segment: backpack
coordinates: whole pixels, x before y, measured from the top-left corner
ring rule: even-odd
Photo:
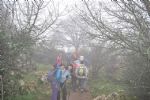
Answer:
[[[80,77],[87,76],[87,70],[85,65],[81,64],[79,68],[77,68],[77,76],[82,76]]]
[[[60,67],[58,68],[56,68],[55,71],[54,76],[57,81],[60,81],[62,76],[62,71]]]
[[[52,82],[54,80],[60,81],[61,80],[62,72],[60,68],[57,68],[53,71],[48,72],[47,80],[50,82]]]

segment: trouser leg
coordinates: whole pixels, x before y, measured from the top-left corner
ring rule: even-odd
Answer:
[[[59,89],[57,96],[57,100],[60,100],[61,96],[60,98],[60,93],[61,91]]]
[[[83,86],[84,90],[87,91],[87,79],[84,79]]]
[[[66,84],[64,84],[64,86],[62,88],[62,92],[63,92],[62,94],[63,98],[62,96],[63,100],[67,100],[67,93]]]
[[[84,79],[79,79],[80,90],[81,89],[85,89],[86,87],[86,80]]]
[[[53,82],[51,85],[52,91],[51,100],[57,100],[58,92],[58,90],[57,83]]]
[[[77,86],[77,80],[75,76],[73,76],[72,79],[72,85],[74,92],[76,90]]]

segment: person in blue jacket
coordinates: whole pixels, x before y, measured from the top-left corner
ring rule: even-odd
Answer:
[[[60,100],[61,96],[60,98],[60,94],[62,91],[62,100],[67,100],[67,85],[66,87],[67,83],[67,80],[68,82],[71,78],[70,72],[69,68],[64,66],[64,65],[61,66],[62,74],[60,81],[60,90],[58,96],[58,100]]]

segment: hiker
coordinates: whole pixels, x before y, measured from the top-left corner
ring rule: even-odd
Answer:
[[[62,63],[62,61],[61,56],[58,56],[56,60],[56,64],[53,65],[55,66],[53,66],[51,71],[48,72],[47,80],[51,83],[51,87],[52,91],[51,100],[57,100],[58,99],[58,95],[60,86],[60,82],[62,74],[61,67],[60,67]]]
[[[70,65],[72,62],[72,57],[71,59],[72,55],[72,54],[68,52],[67,54],[66,52],[66,56],[67,66],[71,66]]]
[[[58,96],[58,100],[60,100],[61,96],[60,95],[62,92],[62,100],[67,100],[67,86],[66,86],[68,81],[71,79],[69,68],[64,66],[64,65],[61,66],[62,74],[60,82],[60,90]]]
[[[74,61],[78,60],[79,54],[77,49],[73,52],[72,57],[72,61]]]
[[[71,71],[72,85],[73,91],[76,92],[77,88],[77,80],[76,73],[75,72],[78,67],[79,67],[80,63],[80,62],[81,61],[77,60],[75,61],[71,64],[72,68]]]
[[[51,84],[52,93],[51,98],[50,100],[57,100],[58,93],[59,89],[59,84],[55,77],[56,76],[55,73],[56,75],[56,70],[54,66],[53,69],[50,71],[48,73],[47,79]]]
[[[88,76],[88,72],[87,65],[86,67],[83,61],[83,57],[81,57],[80,59],[81,63],[80,61],[80,66],[76,69],[75,74],[76,72],[76,76],[79,82],[79,87],[81,92],[86,91],[88,90],[86,88]]]
[[[88,63],[86,59],[85,60],[84,56],[80,56],[79,59],[80,63],[84,64],[87,68],[88,67]]]
[[[79,66],[80,61],[78,59],[79,53],[78,55],[78,50],[75,50],[75,52],[73,52],[72,57],[72,61],[70,65],[72,67],[71,72],[71,76],[72,80],[71,78],[72,83],[71,81],[72,85],[72,88],[74,92],[76,92],[77,86],[77,79],[75,73],[76,68]]]
[[[62,54],[61,53],[57,56],[56,61],[54,65],[56,67],[60,67],[62,63]]]

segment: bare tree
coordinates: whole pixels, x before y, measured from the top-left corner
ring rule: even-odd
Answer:
[[[73,46],[71,47],[74,47],[77,51],[80,47],[85,46],[89,44],[89,40],[90,38],[88,34],[87,35],[88,30],[87,32],[88,29],[87,28],[78,18],[74,17],[70,17],[70,18],[66,20],[62,20],[56,30],[55,29],[54,39],[58,40],[60,44],[65,46],[69,47]]]
[[[143,3],[149,16],[150,16],[150,1],[148,0],[138,0],[141,1]],[[116,1],[114,2],[120,1],[122,0],[112,0],[110,1]],[[134,0],[127,0],[129,3],[130,1],[134,2]],[[140,6],[139,5],[139,7],[140,7]],[[143,9],[143,8],[142,7],[142,9]]]
[[[149,70],[149,60],[147,51],[149,50],[150,44],[150,21],[149,16],[147,12],[148,10],[149,9],[145,7],[141,1],[125,0],[121,0],[118,2],[112,3],[105,5],[104,5],[100,2],[97,0],[95,0],[95,2],[91,1],[83,0],[83,3],[86,9],[79,14],[82,19],[83,20],[90,26],[95,30],[98,32],[96,34],[91,32],[92,36],[93,34],[97,37],[106,41],[113,45],[117,48],[121,50],[125,50],[125,52],[128,56],[125,57],[129,60],[126,63],[127,71],[125,80],[126,79],[130,85],[131,86],[136,88],[132,88],[132,91],[142,98],[142,99],[147,98],[148,94],[149,88],[147,88],[150,81],[146,79],[149,75],[146,70]],[[134,80],[134,82],[129,83],[129,80]]]
[[[1,2],[6,9],[7,7],[7,14],[8,12],[11,18],[8,20],[11,20],[12,23],[10,23],[11,26],[8,27],[13,27],[15,24],[16,26],[16,28],[19,29],[18,31],[28,34],[30,34],[36,38],[37,38],[43,34],[45,32],[55,23],[59,16],[59,11],[57,7],[54,6],[56,6],[53,1],[46,2],[42,0],[30,0],[32,1],[25,0],[23,1],[11,0],[5,1],[6,0],[2,1]],[[6,18],[5,16],[4,18]]]
[[[142,5],[138,4],[139,6],[137,6],[136,7],[135,2],[130,3],[123,1],[114,5],[118,6],[115,8],[111,8],[105,7],[103,10],[107,13],[106,16],[102,16],[101,12],[102,10],[100,6],[99,9],[95,10],[90,9],[89,3],[88,2],[84,0],[84,3],[87,9],[87,12],[83,13],[85,14],[80,16],[84,19],[84,21],[92,27],[96,29],[99,33],[100,34],[94,34],[101,38],[102,37],[116,44],[120,45],[120,47],[124,49],[124,48],[127,49],[137,52],[143,55],[148,48],[149,46],[149,30],[149,20],[148,16],[144,13],[143,9],[140,6]],[[107,19],[111,19],[108,21]],[[85,16],[86,13],[87,16]],[[137,1],[136,3],[138,3]],[[106,17],[108,16],[108,18]]]
[[[47,30],[51,28],[56,22],[59,16],[60,16],[58,8],[57,8],[52,0],[48,2],[43,0],[21,0],[23,1],[17,0],[0,0],[0,75],[2,76],[3,80],[4,88],[3,88],[5,92],[4,95],[4,99],[8,100],[7,99],[7,97],[9,97],[17,95],[21,93],[19,81],[18,80],[22,79],[22,72],[24,72],[24,70],[28,68],[29,70],[32,69],[32,58],[31,58],[33,53],[34,47],[41,39]],[[13,82],[13,84],[9,84],[11,79]],[[11,75],[11,73],[12,72],[15,74]]]

